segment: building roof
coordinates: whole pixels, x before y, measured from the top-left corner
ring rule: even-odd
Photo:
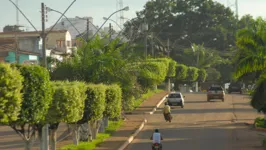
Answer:
[[[0,35],[8,35],[13,34],[11,35],[15,34],[19,35],[28,34],[34,34],[32,35],[36,34],[40,34],[43,32],[39,31],[30,31],[28,32],[0,32]],[[52,30],[51,33],[63,33],[68,32],[68,30]]]

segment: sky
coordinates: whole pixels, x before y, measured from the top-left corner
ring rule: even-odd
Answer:
[[[93,23],[100,26],[104,22],[103,17],[107,17],[115,11],[116,11],[116,0],[76,0],[76,1],[65,15],[69,18],[77,16],[82,17],[89,16],[93,17]],[[42,1],[46,5],[51,8],[59,11],[64,12],[68,6],[72,3],[73,0],[19,0],[19,7],[23,12],[29,19],[38,30],[42,29],[41,28],[41,5]],[[250,14],[255,17],[261,16],[266,19],[266,10],[265,8],[266,4],[266,0],[239,0],[239,15]],[[5,25],[12,25],[16,24],[16,9],[12,3],[8,0],[0,0],[0,32]],[[124,12],[124,17],[128,18],[132,18],[136,16],[136,12],[142,10],[144,5],[149,0],[124,0],[124,6],[129,6],[130,10]],[[48,12],[48,22],[46,22],[46,27],[49,27],[55,23],[60,16],[60,15],[54,12]],[[34,30],[31,26],[23,16],[19,15],[20,24],[24,26],[30,30]],[[227,0],[216,0],[227,6]],[[116,18],[116,14],[112,18],[114,21]],[[13,0],[14,2],[17,0]],[[233,1],[235,0],[228,0]]]

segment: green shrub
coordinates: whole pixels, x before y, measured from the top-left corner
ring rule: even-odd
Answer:
[[[207,77],[207,73],[205,69],[199,69],[198,72],[198,77],[197,81],[201,82],[205,82],[205,81]]]
[[[106,105],[105,109],[104,116],[107,116],[109,118],[115,118],[120,116],[122,107],[122,92],[121,88],[117,85],[109,85],[111,86],[107,86],[106,91]]]
[[[170,77],[175,77],[176,75],[176,70],[177,62],[173,60],[172,59],[169,63],[169,67],[167,76]]]
[[[61,81],[63,82],[58,81],[56,82],[52,82],[53,87],[55,91],[54,95],[53,96],[53,100],[47,116],[47,121],[50,123],[58,123],[63,122],[70,123],[74,123],[82,119],[84,111],[84,103],[87,95],[86,94],[86,84],[81,82],[75,82]]]
[[[199,75],[198,73],[198,69],[195,67],[188,67],[187,74],[187,76],[186,81],[191,82],[192,82],[196,81]]]
[[[16,121],[18,117],[19,113],[21,109],[22,98],[22,94],[21,91],[23,87],[22,85],[23,79],[19,71],[13,68],[8,64],[2,63],[0,63],[0,123],[3,124],[8,124],[13,121]]]
[[[255,126],[257,127],[266,128],[266,126],[264,122],[264,118],[260,117],[259,117],[255,119]]]
[[[164,65],[166,64],[162,62],[145,62],[141,64],[140,67],[139,81],[141,85],[145,88],[153,88],[154,86],[159,84],[164,81],[167,75],[168,68]]]
[[[177,64],[176,69],[176,74],[175,79],[179,81],[182,81],[186,79],[188,71],[188,67],[185,65],[181,64]]]
[[[87,86],[87,92],[86,90],[87,97],[85,101],[84,113],[83,116],[82,120],[79,121],[80,124],[85,123],[92,120],[99,120],[99,119],[103,118],[103,114],[105,110],[106,103],[105,100],[106,96],[105,92],[106,90],[106,86],[102,84],[94,85],[96,84],[90,84],[88,85]]]
[[[19,118],[18,122],[24,123],[35,124],[45,120],[45,117],[48,111],[50,105],[52,101],[52,97],[53,93],[51,86],[49,73],[48,70],[40,66],[19,65],[15,65],[15,67],[19,69],[23,77],[24,77],[23,86],[24,87],[22,91],[23,93],[23,100],[22,107]]]

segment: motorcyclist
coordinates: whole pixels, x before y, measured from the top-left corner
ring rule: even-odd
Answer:
[[[163,140],[163,139],[160,132],[159,133],[159,129],[155,129],[153,134],[150,139],[153,140],[152,149],[154,149],[154,144],[159,144],[160,148],[161,150],[162,148],[161,140]]]
[[[163,110],[164,117],[166,121],[167,123],[167,121],[171,122],[171,107],[167,104],[169,103],[165,102],[165,106]]]

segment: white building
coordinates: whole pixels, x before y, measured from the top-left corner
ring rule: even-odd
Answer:
[[[64,18],[57,24],[53,30],[68,30],[70,33],[73,43],[75,40],[77,35],[84,33],[87,31],[87,20],[88,18],[90,22],[89,27],[90,34],[91,33],[96,33],[97,29],[97,25],[96,27],[93,23],[93,18],[91,17],[76,17],[74,18],[68,18],[68,20],[65,18]],[[78,31],[75,30],[77,29]]]

